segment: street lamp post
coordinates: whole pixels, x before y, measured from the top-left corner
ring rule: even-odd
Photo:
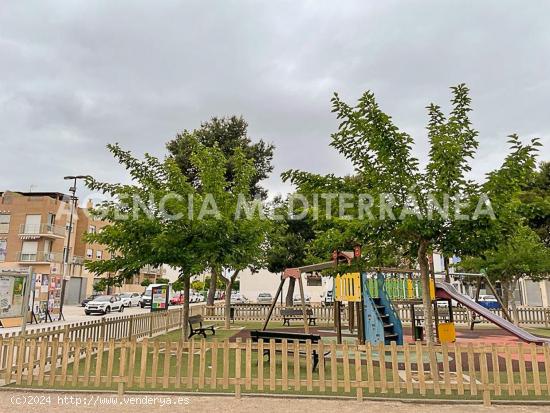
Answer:
[[[59,316],[58,321],[64,320],[63,312],[63,308],[67,281],[70,279],[70,274],[68,273],[71,239],[73,228],[73,221],[75,206],[77,200],[76,195],[77,179],[85,179],[88,177],[83,175],[79,175],[77,176],[65,176],[63,180],[73,180],[73,185],[68,189],[71,193],[70,202],[71,200],[70,212],[70,216],[67,240],[64,257],[63,276],[61,292],[61,298],[60,303]]]

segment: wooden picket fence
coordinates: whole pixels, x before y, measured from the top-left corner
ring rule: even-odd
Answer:
[[[27,339],[34,338],[51,340],[68,338],[71,342],[78,340],[85,341],[89,339],[93,341],[108,340],[112,339],[117,340],[150,337],[177,329],[182,327],[183,316],[182,307],[163,311],[107,318],[103,317],[100,319],[55,326],[47,326],[31,330],[26,335]],[[12,337],[15,338],[20,336],[20,331],[0,334],[0,338],[6,340]],[[199,314],[201,310],[199,306],[191,306],[190,315]]]
[[[433,398],[478,399],[488,405],[494,399],[550,399],[550,346],[522,345],[507,346],[491,345],[424,345],[419,342],[404,345],[378,346],[328,342],[298,344],[290,341],[277,342],[225,341],[221,342],[200,340],[166,342],[145,338],[139,343],[135,338],[118,342],[113,339],[106,341],[57,339],[49,341],[14,337],[0,340],[0,352],[7,354],[0,364],[0,377],[5,385],[49,388],[118,390],[120,394],[126,390],[231,392],[238,396],[244,393],[299,394],[352,396],[360,400],[368,396],[380,396],[400,398]],[[305,356],[313,351],[326,357],[321,357],[317,369],[313,370],[312,358]],[[269,360],[260,355],[269,354]]]
[[[270,304],[242,304],[232,304],[234,320],[239,321],[265,321],[269,311]],[[313,315],[317,318],[317,322],[323,324],[333,323],[334,317],[334,306],[324,306],[317,304],[307,306],[313,310]],[[221,321],[225,319],[225,306],[220,304],[212,306],[203,306],[200,313],[207,319],[213,321]],[[281,309],[289,307],[278,305],[277,304],[274,309],[271,320],[276,321],[282,321],[283,319],[280,313]],[[342,310],[342,320],[347,322],[347,312]],[[299,309],[302,306],[295,306]]]
[[[269,304],[232,304],[231,307],[234,308],[234,319],[237,321],[264,321],[267,316],[269,309]],[[538,307],[520,307],[518,310],[520,324],[550,327],[550,308]],[[328,324],[333,323],[334,307],[317,304],[312,304],[307,307],[312,309],[313,315],[317,317],[317,321],[322,324]],[[225,305],[202,306],[202,315],[207,319],[214,321],[219,321],[224,320],[225,314]],[[472,312],[465,308],[461,307],[457,307],[453,308],[454,323],[461,324],[469,324],[472,320]],[[398,304],[396,307],[401,321],[407,323],[411,322],[411,315],[410,306],[406,304]],[[287,306],[277,304],[274,311],[271,319],[275,321],[283,321],[279,311]],[[342,321],[347,323],[348,313],[345,309],[342,312]],[[490,322],[481,317],[475,317],[476,321],[487,324]],[[440,312],[442,317],[448,313],[447,308],[441,307]],[[495,309],[491,311],[500,316],[503,317],[502,311]],[[417,312],[417,316],[422,315],[421,312]]]

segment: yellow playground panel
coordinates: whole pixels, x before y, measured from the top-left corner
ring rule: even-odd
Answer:
[[[335,301],[360,302],[361,300],[361,288],[360,273],[349,273],[345,274],[336,276],[334,281],[335,285]]]
[[[418,279],[412,279],[408,278],[410,279],[406,279],[406,294],[405,299],[410,299],[421,298],[421,281]],[[429,287],[431,300],[435,300],[435,284],[432,278],[429,282]],[[400,298],[402,297],[397,297]]]
[[[456,340],[456,335],[455,324],[452,322],[449,322],[445,323],[440,323],[438,326],[438,334],[440,343],[454,343]]]

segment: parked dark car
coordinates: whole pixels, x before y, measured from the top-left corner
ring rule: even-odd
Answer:
[[[83,306],[84,308],[89,301],[93,301],[96,298],[102,295],[103,294],[93,294],[89,296],[82,301],[81,304],[82,308]]]

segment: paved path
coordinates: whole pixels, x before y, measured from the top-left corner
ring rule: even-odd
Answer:
[[[489,413],[504,409],[509,413],[548,413],[550,406],[495,406],[487,408],[481,405],[417,404],[394,402],[375,402],[369,401],[359,402],[351,400],[291,399],[279,398],[245,397],[239,399],[229,396],[174,396],[146,395],[126,395],[120,398],[113,394],[91,393],[56,393],[5,391],[0,391],[0,412],[20,413],[45,413],[56,412],[81,413],[86,412],[101,413],[106,412],[127,413],[208,412],[221,413],[236,412],[241,413],[278,412],[353,413],[360,411],[382,411],[386,413],[409,413],[413,412],[430,413]]]

